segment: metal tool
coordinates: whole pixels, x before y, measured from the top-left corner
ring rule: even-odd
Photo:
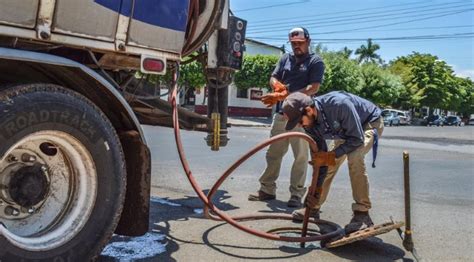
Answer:
[[[410,182],[409,159],[409,154],[407,151],[403,151],[404,175],[404,187],[405,195],[404,193],[405,201],[405,233],[400,228],[396,229],[400,236],[403,241],[403,245],[406,250],[412,253],[416,261],[421,261],[421,259],[418,255],[414,246],[412,237],[411,222],[411,213],[410,190]]]

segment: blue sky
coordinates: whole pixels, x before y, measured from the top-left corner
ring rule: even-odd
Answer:
[[[394,59],[399,56],[408,55],[415,51],[422,53],[430,53],[447,62],[454,70],[458,76],[474,78],[474,0],[408,0],[402,1],[372,0],[231,0],[231,8],[235,15],[248,21],[247,37],[256,40],[277,46],[285,44],[287,49],[291,49],[287,42],[287,34],[290,29],[297,26],[304,26],[309,30],[314,44],[321,43],[330,50],[339,50],[346,46],[350,49],[354,50],[366,43],[366,38],[372,38],[381,48],[378,52],[386,62]]]

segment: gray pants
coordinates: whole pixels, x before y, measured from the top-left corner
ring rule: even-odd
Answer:
[[[302,197],[305,193],[305,189],[304,185],[306,177],[306,171],[308,164],[309,145],[305,140],[298,138],[292,138],[280,141],[279,141],[270,145],[266,153],[266,159],[267,165],[259,180],[261,184],[260,190],[268,194],[276,195],[276,180],[278,179],[280,171],[282,159],[288,150],[289,145],[291,145],[294,157],[294,161],[291,170],[290,185],[289,190],[292,196]],[[270,137],[272,137],[286,132],[285,127],[287,121],[283,115],[276,113],[273,118],[273,119]],[[304,133],[303,128],[297,126],[292,131],[300,132]]]

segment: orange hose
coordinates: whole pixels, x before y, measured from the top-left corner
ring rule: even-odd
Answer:
[[[279,135],[271,138],[263,142],[252,149],[247,153],[236,161],[232,166],[227,169],[214,185],[207,196],[206,196],[194,177],[185,156],[180,133],[176,98],[177,94],[177,84],[178,72],[176,70],[173,76],[174,85],[171,100],[173,111],[173,115],[174,133],[178,152],[182,166],[188,179],[197,195],[205,205],[204,209],[206,216],[216,220],[220,219],[241,230],[246,232],[266,239],[290,242],[306,242],[323,240],[331,238],[341,234],[344,230],[338,225],[332,222],[318,219],[309,219],[309,210],[308,207],[303,223],[302,237],[290,237],[257,230],[243,225],[236,221],[244,221],[266,219],[271,219],[292,220],[292,216],[287,214],[259,215],[250,215],[231,217],[213,205],[210,200],[219,187],[230,174],[248,158],[267,146],[275,142],[292,137],[298,137],[308,141],[310,147],[313,152],[317,152],[317,146],[313,139],[307,135],[302,133],[292,132]],[[336,229],[328,234],[319,235],[306,236],[307,227],[308,223],[321,224],[326,224]],[[319,166],[313,166],[313,181],[311,187],[315,188],[317,177],[319,170]],[[209,213],[209,210],[218,215],[216,217]]]

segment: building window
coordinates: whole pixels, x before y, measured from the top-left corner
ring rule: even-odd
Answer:
[[[260,100],[263,94],[263,91],[261,90],[250,90],[250,99],[253,100]]]
[[[237,88],[237,98],[248,98],[248,91],[247,89],[243,89]]]

